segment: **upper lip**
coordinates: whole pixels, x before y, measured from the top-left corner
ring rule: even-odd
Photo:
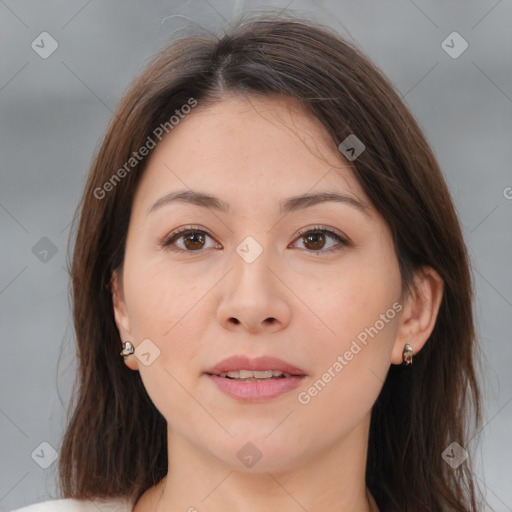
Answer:
[[[211,375],[218,375],[221,373],[232,371],[247,370],[257,371],[274,370],[293,375],[306,375],[305,371],[280,359],[269,356],[263,356],[252,359],[244,355],[235,355],[222,360],[213,367],[204,372]]]

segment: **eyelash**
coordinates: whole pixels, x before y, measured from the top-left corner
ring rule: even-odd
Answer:
[[[330,253],[336,252],[352,244],[344,237],[334,231],[323,226],[314,226],[309,228],[302,228],[298,233],[298,238],[304,237],[305,235],[310,234],[326,233],[330,236],[338,241],[338,245],[326,250],[305,250],[308,252],[313,254]],[[187,234],[196,233],[203,233],[213,239],[212,235],[207,231],[201,228],[194,226],[185,226],[164,237],[159,243],[160,246],[165,248],[174,252],[189,253],[198,253],[205,252],[201,249],[196,251],[186,250],[178,248],[172,248],[170,244]]]

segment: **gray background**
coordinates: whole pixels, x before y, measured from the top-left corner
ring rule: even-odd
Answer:
[[[510,267],[512,248],[511,214],[512,176],[510,172],[512,131],[511,37],[512,6],[510,0],[444,2],[420,0],[386,1],[294,1],[266,3],[229,0],[151,1],[30,1],[0,0],[0,94],[2,171],[0,197],[0,217],[2,239],[0,297],[2,339],[0,423],[0,508],[4,511],[56,496],[56,461],[45,471],[30,456],[41,442],[47,442],[58,451],[75,374],[73,335],[69,304],[66,254],[70,223],[92,160],[121,94],[149,60],[171,37],[182,34],[190,19],[215,30],[238,13],[264,7],[287,7],[331,26],[348,39],[356,42],[392,80],[426,133],[443,168],[461,218],[472,261],[476,292],[477,327],[484,357],[480,373],[485,395],[485,420],[479,443],[476,438],[465,447],[478,461],[477,481],[486,489],[488,502],[496,511],[512,511],[511,465],[512,387],[511,360],[512,274]],[[470,46],[456,59],[449,57],[440,44],[452,31],[458,31]],[[48,59],[42,59],[30,46],[43,31],[49,32],[60,46]],[[56,254],[40,252],[55,245]]]

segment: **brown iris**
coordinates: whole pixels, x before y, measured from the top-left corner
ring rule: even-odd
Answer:
[[[303,238],[307,241],[305,242],[307,247],[314,250],[318,250],[322,248],[325,244],[325,235],[321,233],[310,233],[312,234],[304,235]],[[313,248],[309,245],[307,245],[309,240],[314,246]]]
[[[184,244],[187,249],[194,250],[201,249],[205,242],[205,234],[198,232],[192,232],[187,234],[183,235]]]

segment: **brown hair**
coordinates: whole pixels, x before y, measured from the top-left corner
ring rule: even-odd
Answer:
[[[92,166],[79,209],[80,215],[71,269],[74,316],[79,362],[76,399],[61,447],[59,473],[63,496],[81,498],[126,496],[137,500],[148,488],[158,483],[167,473],[166,422],[146,392],[138,372],[128,371],[119,353],[121,344],[114,320],[110,283],[113,272],[122,266],[133,195],[148,159],[144,158],[98,197],[98,190],[142,147],[155,130],[193,97],[201,105],[222,101],[226,93],[276,95],[297,99],[326,128],[335,149],[351,133],[355,134],[367,148],[352,164],[353,172],[369,198],[391,228],[405,289],[410,288],[414,271],[424,265],[433,267],[444,281],[444,294],[434,331],[410,368],[392,365],[372,412],[367,463],[366,482],[382,512],[478,511],[477,489],[471,467],[471,457],[454,470],[440,456],[453,440],[466,447],[470,417],[480,424],[480,393],[475,372],[476,345],[472,313],[472,285],[465,245],[448,188],[426,138],[387,78],[353,45],[346,42],[328,28],[287,14],[266,13],[238,23],[223,35],[198,34],[181,37],[156,56],[122,99]]]

